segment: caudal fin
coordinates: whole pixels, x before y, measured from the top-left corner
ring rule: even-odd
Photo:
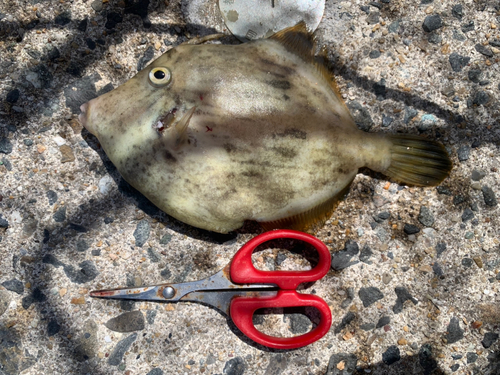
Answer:
[[[383,173],[399,182],[421,186],[432,186],[437,185],[445,179],[449,174],[452,168],[452,163],[447,152],[442,144],[414,135],[392,135],[387,137],[393,144],[391,148],[391,163],[388,169]]]

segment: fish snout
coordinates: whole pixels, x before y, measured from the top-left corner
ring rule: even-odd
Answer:
[[[89,106],[89,102],[88,102],[81,105],[80,108],[81,113],[79,115],[78,119],[82,126],[92,133],[91,129],[89,129],[88,118]]]

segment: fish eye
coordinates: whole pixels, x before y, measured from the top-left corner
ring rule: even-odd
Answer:
[[[156,87],[160,87],[165,85],[169,83],[171,80],[171,73],[169,69],[164,67],[154,67],[149,73],[149,79],[151,84]]]

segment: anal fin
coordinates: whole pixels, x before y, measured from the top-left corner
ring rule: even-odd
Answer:
[[[348,193],[352,181],[350,181],[339,193],[316,206],[308,210],[290,217],[284,218],[278,220],[266,222],[259,222],[259,223],[265,231],[276,229],[288,229],[297,230],[310,233],[314,233],[318,231],[331,216],[341,200],[343,200]]]

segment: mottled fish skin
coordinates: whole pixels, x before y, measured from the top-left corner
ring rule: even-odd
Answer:
[[[85,127],[98,138],[104,150],[126,180],[166,213],[193,226],[223,233],[240,228],[245,220],[267,222],[289,217],[308,210],[335,196],[351,183],[359,168],[365,166],[377,171],[383,171],[389,167],[391,142],[386,137],[359,131],[342,100],[331,88],[315,67],[289,51],[276,40],[268,39],[238,45],[182,45],[167,52],[123,85],[83,106],[84,113],[80,118]],[[195,107],[184,138],[180,141],[174,125],[159,131],[157,127],[158,120],[175,111],[175,122]],[[149,83],[148,73],[155,67],[167,67],[171,72],[172,80],[167,86],[156,88]]]

